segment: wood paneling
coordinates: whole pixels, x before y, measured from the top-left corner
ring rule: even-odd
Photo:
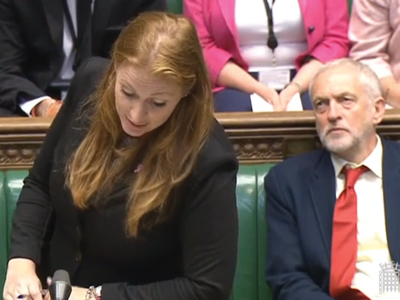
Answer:
[[[246,163],[279,162],[286,158],[314,149],[320,145],[315,128],[315,121],[312,110],[305,112],[296,112],[248,113],[220,113],[215,115],[225,129],[233,145],[240,163]],[[44,118],[1,118],[0,123],[0,169],[26,169],[31,167],[43,141],[52,120]],[[400,141],[400,110],[387,110],[384,119],[377,129],[378,133],[390,139]]]

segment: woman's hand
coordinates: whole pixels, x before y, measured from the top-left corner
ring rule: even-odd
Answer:
[[[7,273],[6,279],[4,287],[3,296],[4,300],[16,300],[19,295],[27,295],[26,299],[33,300],[42,300],[42,289],[40,281],[36,274],[35,268],[35,263],[29,259],[18,258],[14,259],[11,259],[8,264]]]
[[[279,97],[283,112],[284,111],[286,111],[289,103],[295,94],[300,92],[299,88],[294,84],[290,84],[280,92]]]
[[[71,296],[70,294],[69,300],[84,300],[86,296],[86,294],[88,289],[86,288],[77,287],[73,286],[72,289]],[[51,300],[50,296],[51,295],[47,292],[45,296],[44,295],[44,300]]]
[[[57,100],[50,98],[46,98],[34,107],[32,111],[32,115],[36,117],[55,117],[60,109],[62,104],[62,101]]]
[[[278,111],[282,110],[282,107],[279,96],[275,89],[269,87],[261,83],[260,83],[256,85],[255,93],[258,95],[273,106],[274,110],[274,111]]]

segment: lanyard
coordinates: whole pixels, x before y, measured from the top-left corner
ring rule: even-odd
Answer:
[[[275,34],[274,29],[274,25],[272,8],[269,4],[268,0],[263,0],[265,5],[266,12],[268,19],[268,34],[267,45],[271,50],[273,53],[273,61],[275,61],[275,59],[274,52],[278,45],[278,41]],[[274,5],[275,1],[276,0],[272,0],[272,6]]]

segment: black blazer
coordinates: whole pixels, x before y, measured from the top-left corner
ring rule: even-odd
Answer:
[[[49,86],[59,73],[64,60],[63,47],[63,12],[61,0],[0,0],[0,113],[4,115],[18,112],[17,100],[19,95],[28,99],[32,99],[49,94],[52,97],[52,92]],[[111,47],[123,26],[131,19],[135,17],[141,12],[151,10],[166,10],[166,0],[95,0],[92,22],[91,46],[92,50],[92,56],[108,57]],[[89,52],[81,56],[91,55]]]
[[[178,205],[174,215],[169,221],[141,234],[135,239],[126,237],[124,229],[125,203],[128,190],[126,186],[115,188],[109,197],[107,209],[78,211],[73,204],[70,192],[65,186],[64,168],[67,159],[83,137],[87,127],[83,118],[77,118],[87,111],[78,109],[84,98],[89,95],[109,60],[92,58],[76,75],[71,84],[70,91],[59,113],[53,122],[33,167],[25,181],[16,209],[11,236],[10,258],[23,257],[31,259],[38,265],[38,272],[42,281],[56,270],[62,268],[69,272],[73,284],[84,287],[103,284],[102,299],[167,300],[229,300],[236,265],[238,234],[238,224],[236,202],[236,179],[238,164],[233,148],[222,127],[215,120],[215,125],[199,157],[194,171],[186,181],[177,195]]]

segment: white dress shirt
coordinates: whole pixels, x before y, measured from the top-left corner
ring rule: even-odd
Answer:
[[[383,151],[381,140],[378,135],[378,141],[376,146],[369,156],[359,166],[348,162],[334,155],[331,156],[336,176],[336,197],[338,198],[345,186],[345,180],[344,175],[340,173],[342,169],[347,163],[351,167],[357,167],[363,165],[370,169],[361,175],[354,186],[355,191],[357,195],[358,229],[357,235],[358,245],[356,272],[351,285],[362,292],[372,300],[400,300],[400,293],[396,292],[387,292],[379,293],[381,268],[379,264],[391,262],[388,246],[386,229],[382,171]]]

